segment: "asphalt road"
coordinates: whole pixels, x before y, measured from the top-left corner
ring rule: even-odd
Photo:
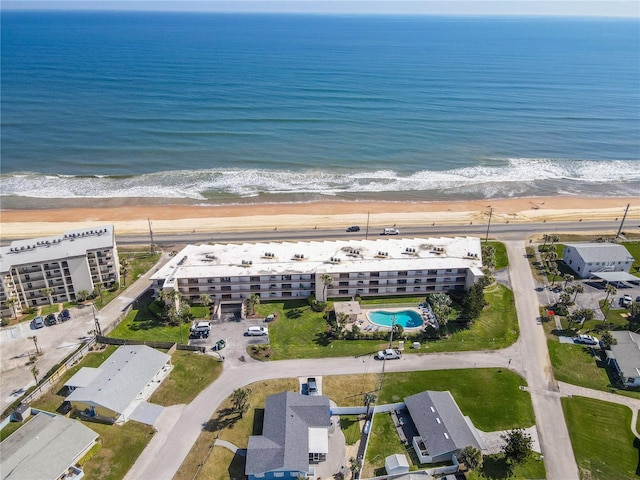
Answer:
[[[360,232],[348,233],[343,229],[311,229],[258,231],[254,232],[197,232],[176,234],[154,233],[154,243],[160,246],[180,245],[190,243],[204,243],[208,242],[221,243],[286,241],[305,241],[335,239],[371,239],[380,237],[381,228],[370,228],[369,233],[363,228]],[[562,222],[536,223],[491,223],[489,237],[510,240],[523,239],[535,233],[547,233],[568,232],[575,233],[597,231],[613,235],[617,232],[620,223],[613,220],[609,221]],[[427,222],[425,226],[398,227],[402,237],[474,235],[484,238],[487,232],[487,224],[449,225],[433,225]],[[118,245],[139,245],[150,244],[149,234],[141,235],[117,235]],[[625,231],[629,232],[640,233],[637,219],[627,219]]]

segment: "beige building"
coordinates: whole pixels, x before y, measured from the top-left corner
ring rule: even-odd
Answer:
[[[53,302],[74,301],[81,290],[92,292],[98,284],[107,287],[119,281],[119,261],[113,225],[96,228],[66,231],[62,235],[40,238],[14,241],[8,246],[0,247],[0,295],[1,313],[2,317],[18,314],[25,308],[46,305]],[[6,303],[9,298],[13,298],[13,305]]]

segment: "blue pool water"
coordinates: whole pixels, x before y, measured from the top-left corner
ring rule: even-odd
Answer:
[[[395,324],[400,325],[404,328],[413,328],[420,327],[424,324],[420,314],[411,310],[404,310],[402,311],[391,312],[383,311],[373,311],[368,313],[369,320],[373,323],[380,326],[391,327],[395,317]]]

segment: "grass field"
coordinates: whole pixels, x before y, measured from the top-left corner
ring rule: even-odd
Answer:
[[[167,325],[160,321],[158,317],[152,313],[148,305],[142,305],[139,309],[131,311],[115,329],[109,333],[109,337],[135,340],[162,341],[181,342],[180,328],[182,328],[182,343],[188,343],[190,323],[186,322],[181,327]]]
[[[562,398],[562,403],[575,456],[581,473],[581,477],[585,479],[611,480],[638,479],[639,467],[638,462],[640,445],[632,433],[630,427],[632,414],[630,409],[624,406],[581,397]]]
[[[469,416],[477,427],[487,431],[530,426],[535,422],[529,394],[518,387],[525,383],[522,378],[510,371],[495,369],[474,369],[469,370],[412,372],[408,373],[387,373],[378,403],[394,402],[404,397],[427,389],[450,390],[464,414]],[[286,390],[298,391],[298,379],[281,379],[259,382],[247,386],[250,390],[250,410],[241,418],[232,411],[230,399],[225,400],[204,427],[203,431],[174,478],[178,480],[213,478],[220,480],[229,480],[233,478],[242,478],[243,459],[221,451],[219,447],[211,448],[216,438],[227,440],[242,448],[246,448],[249,435],[260,434],[266,396]],[[364,393],[372,391],[378,383],[379,375],[360,375],[330,376],[323,377],[323,392],[340,406],[361,405]],[[356,441],[360,433],[354,416],[345,417],[341,424],[347,427],[345,433],[347,440]],[[198,477],[193,477],[201,464],[203,464]]]
[[[494,247],[495,251],[495,270],[499,270],[505,268],[509,265],[507,252],[504,243],[495,241],[489,241],[488,244]]]
[[[359,440],[361,436],[361,432],[360,423],[358,417],[349,415],[344,415],[340,417],[340,425],[342,430],[345,437],[345,441],[347,445],[354,445]]]
[[[366,454],[365,464],[362,473],[362,477],[367,478],[375,476],[385,475],[384,463],[387,456],[395,454],[402,454],[406,456],[409,462],[410,470],[416,470],[419,464],[417,458],[412,448],[405,447],[401,442],[394,425],[391,416],[387,413],[379,413],[374,416],[372,429]]]
[[[324,335],[326,324],[321,313],[313,312],[304,300],[280,303],[264,303],[256,309],[261,316],[274,312],[278,313],[278,320],[270,324],[270,339],[273,352],[271,359],[275,360],[301,358],[315,358],[358,355],[374,353],[388,343],[382,340],[338,340],[328,341]],[[486,290],[485,297],[489,303],[473,326],[455,331],[448,338],[428,341],[428,352],[475,350],[503,348],[512,344],[517,338],[519,333],[512,292],[502,285],[494,285]]]
[[[467,480],[512,479],[512,480],[537,479],[542,479],[546,477],[546,472],[541,455],[534,452],[521,464],[510,465],[502,454],[491,455],[484,457],[484,464],[482,468],[476,471],[469,472],[466,476]]]
[[[636,276],[640,276],[640,242],[637,241],[633,242],[622,242],[622,245],[626,247],[629,252],[634,258],[634,262],[631,268],[630,273]]]
[[[172,356],[173,369],[157,390],[150,397],[149,402],[165,406],[189,403],[205,388],[218,378],[222,370],[222,362],[210,356],[188,351],[177,350]]]

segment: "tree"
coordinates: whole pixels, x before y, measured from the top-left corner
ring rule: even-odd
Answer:
[[[601,341],[605,348],[608,349],[613,345],[617,344],[617,340],[613,337],[610,331],[607,330],[602,332],[601,337]]]
[[[577,295],[580,294],[584,293],[584,287],[581,283],[577,283],[577,284],[573,286],[573,292],[574,296],[573,299],[573,303],[577,302],[576,301]]]
[[[604,316],[604,323],[606,323],[608,312],[609,314],[610,307],[609,298],[617,293],[617,288],[613,285],[609,283],[608,283],[605,288],[606,296],[603,306],[604,307],[606,306],[607,309]]]
[[[364,394],[363,400],[364,404],[367,408],[367,412],[366,415],[368,419],[370,406],[373,404],[377,401],[377,396],[372,393],[368,392]]]
[[[94,292],[100,297],[100,301],[102,305],[103,299],[102,294],[104,290],[104,285],[100,282],[99,282],[94,285]]]
[[[450,306],[452,302],[451,298],[447,294],[441,293],[434,294],[430,294],[427,298],[432,307],[433,314],[441,327],[442,327],[441,332],[446,326],[448,322],[448,318],[452,310]]]
[[[211,304],[212,304],[212,300],[210,296],[206,294],[201,294],[199,298],[200,298],[200,301],[204,307],[208,309]]]
[[[330,274],[324,273],[321,278],[324,285],[323,294],[323,300],[326,301],[327,299],[327,289],[333,286],[333,279]]]
[[[533,443],[531,437],[522,429],[518,428],[511,431],[505,435],[501,435],[501,438],[506,442],[503,448],[503,452],[507,460],[508,460],[512,463],[522,463],[530,454],[532,450],[532,445]]]
[[[130,268],[130,263],[127,257],[120,257],[120,273],[123,279],[123,285],[127,286],[126,285],[126,278]]]
[[[352,478],[357,478],[360,469],[360,465],[358,460],[354,457],[349,458],[350,469],[352,474]]]
[[[34,378],[36,385],[38,384],[38,376],[40,372],[37,366],[34,364],[31,369],[31,372]]]
[[[550,235],[548,234],[543,234],[543,238],[544,242],[542,248],[544,249],[549,241],[550,241]]]
[[[36,351],[36,354],[40,354],[40,352],[37,341],[37,336],[33,335],[35,336],[31,336],[27,338],[31,340],[34,342],[34,343]]]
[[[234,411],[239,414],[240,418],[248,411],[249,407],[249,396],[250,390],[243,388],[239,388],[234,390],[232,394],[231,399]]]
[[[12,318],[16,318],[17,317],[16,313],[15,304],[18,303],[18,299],[15,297],[9,297],[4,302],[7,307],[10,308],[12,314]]]
[[[549,267],[549,274],[552,275],[552,281],[551,286],[554,286],[557,278],[560,274],[561,273],[557,267],[557,265],[554,261]]]
[[[51,294],[53,293],[53,289],[49,287],[47,287],[40,290],[40,293],[48,299],[49,305],[52,305],[52,299]]]
[[[629,310],[629,315],[628,317],[630,324],[637,324],[640,320],[640,302],[634,302],[630,305]]]
[[[83,302],[89,298],[90,294],[91,293],[87,290],[79,290],[77,294],[77,299],[79,302]]]
[[[461,450],[458,456],[459,462],[465,464],[468,470],[474,470],[482,467],[483,463],[483,457],[481,451],[470,445]]]
[[[563,289],[564,288],[566,291],[568,283],[573,281],[575,277],[573,275],[569,274],[564,274],[563,277],[564,283],[565,281]]]
[[[550,246],[554,246],[552,245],[560,240],[560,239],[558,235],[549,235]]]
[[[563,306],[567,307],[571,305],[572,303],[572,297],[570,293],[565,291],[561,293],[559,297],[559,301]]]
[[[495,246],[484,243],[481,248],[482,256],[482,261],[485,267],[492,271],[495,267]]]
[[[554,248],[549,247],[544,257],[544,260],[547,264],[548,265],[554,262],[558,259],[558,254],[554,246]]]
[[[255,307],[260,304],[260,296],[256,294],[252,294],[247,300],[247,308],[249,312],[250,316],[255,314]]]

